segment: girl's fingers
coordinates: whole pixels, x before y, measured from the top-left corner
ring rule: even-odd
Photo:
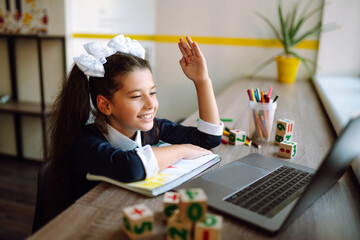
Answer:
[[[187,36],[186,38],[188,43],[189,43],[190,47],[191,46],[193,42],[190,36]]]
[[[193,46],[194,55],[198,57],[203,57],[202,52],[201,52],[199,47],[196,41],[195,43],[194,41]]]
[[[183,56],[186,58],[188,57],[186,52],[183,47],[181,43],[178,43],[179,48]]]
[[[186,55],[183,56],[186,57],[193,55],[191,54],[193,54],[188,44],[181,38],[180,39],[180,43],[182,47],[186,54]]]
[[[196,54],[194,50],[194,45],[192,40],[191,37],[187,36],[186,39],[188,43],[189,47],[190,46],[192,54],[195,55]]]
[[[192,41],[191,37],[188,36],[186,37],[187,43],[185,42],[183,38],[180,38],[179,47],[181,52],[185,58],[187,58],[191,56],[203,57],[202,53],[197,43]]]

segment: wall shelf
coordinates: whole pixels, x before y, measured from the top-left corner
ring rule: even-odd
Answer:
[[[65,37],[58,35],[46,35],[48,34],[32,35],[0,34],[0,38],[5,39],[7,44],[9,65],[9,69],[11,85],[11,97],[12,101],[6,104],[0,105],[0,113],[13,114],[15,132],[16,152],[17,159],[24,159],[23,148],[22,134],[21,117],[24,116],[39,118],[41,119],[41,123],[43,148],[43,159],[47,158],[47,149],[48,145],[47,143],[46,118],[51,115],[51,105],[45,103],[44,82],[44,67],[43,56],[46,52],[43,53],[42,44],[45,41],[54,41],[52,40],[60,41],[62,54],[62,62],[63,70],[61,78],[64,79],[66,74],[66,68]],[[20,101],[18,89],[18,78],[17,73],[22,69],[17,69],[16,58],[16,40],[28,39],[36,41],[36,46],[37,56],[32,57],[30,61],[37,61],[39,66],[38,70],[33,70],[39,72],[39,77],[38,81],[40,92],[40,102],[36,103],[32,102]]]
[[[38,117],[44,116],[46,117],[50,115],[51,113],[51,105],[47,104],[45,105],[45,109],[46,110],[42,111],[41,106],[42,105],[37,103],[23,102],[10,102],[0,106],[0,113],[2,113],[15,114],[15,113],[29,116]]]

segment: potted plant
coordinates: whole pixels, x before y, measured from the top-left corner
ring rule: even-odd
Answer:
[[[325,2],[319,6],[312,8],[310,8],[313,1],[309,0],[302,10],[299,9],[299,1],[297,1],[287,14],[284,14],[284,10],[281,1],[279,0],[278,7],[278,18],[280,22],[280,28],[278,31],[274,24],[266,17],[260,13],[255,13],[260,17],[270,26],[276,37],[281,43],[283,47],[283,51],[275,57],[272,57],[264,62],[256,68],[252,76],[253,76],[262,69],[274,61],[277,61],[278,73],[278,81],[286,83],[293,83],[295,80],[297,71],[300,61],[304,64],[309,74],[311,79],[313,79],[313,75],[308,63],[314,64],[314,62],[301,56],[293,50],[302,41],[309,36],[325,31],[325,26],[321,25],[321,21],[311,28],[304,31],[304,24],[312,17],[323,9]]]

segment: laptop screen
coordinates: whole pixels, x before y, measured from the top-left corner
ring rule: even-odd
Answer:
[[[287,218],[285,225],[289,223],[297,217],[307,208],[335,184],[339,180],[351,163],[353,159],[357,157],[360,153],[360,115],[349,121],[349,122],[335,142],[310,183]]]

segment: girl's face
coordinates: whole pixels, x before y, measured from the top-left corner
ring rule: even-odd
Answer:
[[[146,131],[151,130],[153,126],[153,121],[157,111],[158,105],[158,101],[156,95],[156,87],[154,83],[151,71],[148,69],[143,69],[134,71],[126,75],[119,76],[122,87],[117,91],[114,94],[111,100],[111,114],[109,118],[109,124],[123,134],[128,137],[133,139],[137,130]]]

